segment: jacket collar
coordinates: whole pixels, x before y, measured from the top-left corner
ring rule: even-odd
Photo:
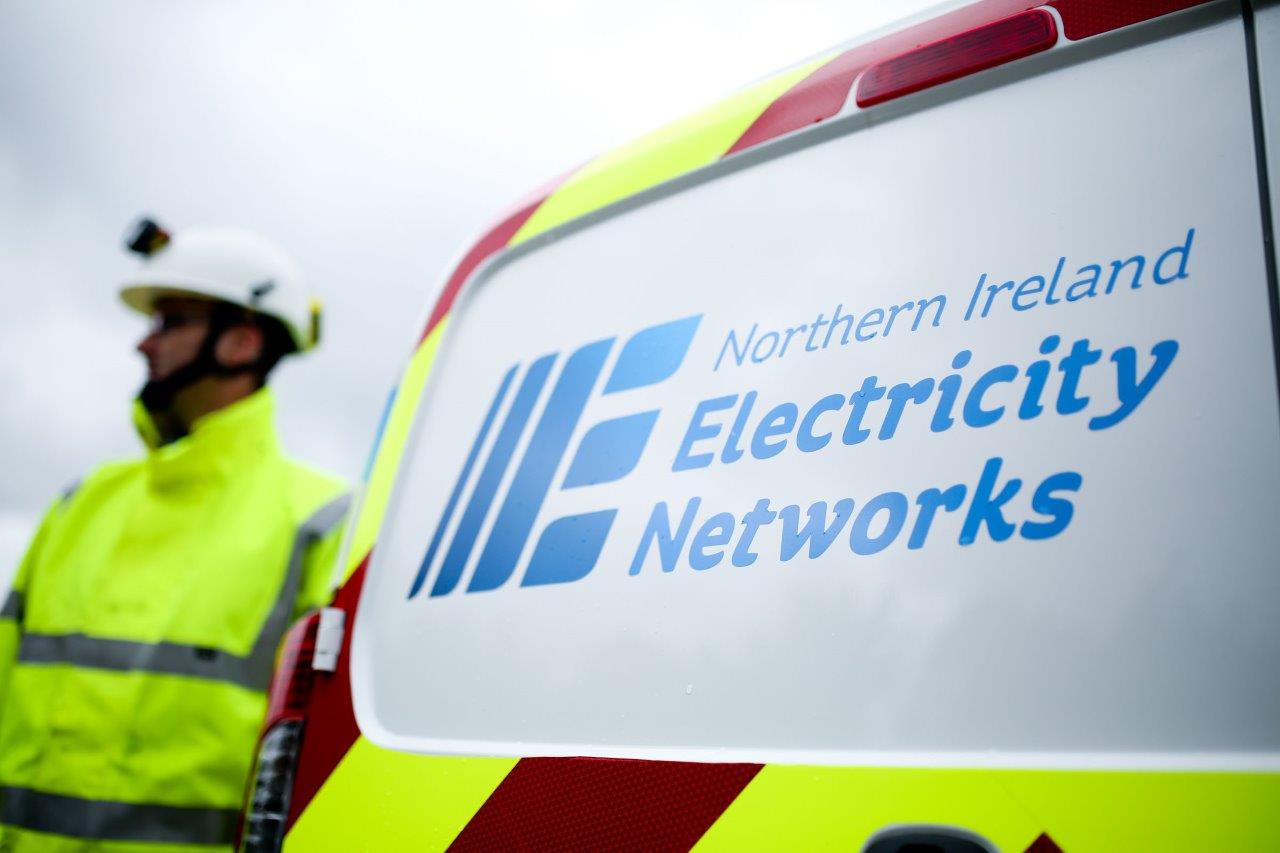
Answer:
[[[262,388],[230,405],[197,419],[188,435],[165,445],[159,445],[159,431],[149,413],[138,399],[134,401],[134,424],[148,452],[146,462],[150,482],[157,488],[164,488],[182,483],[230,476],[268,455],[279,452],[279,444],[274,425],[275,398],[269,389]]]

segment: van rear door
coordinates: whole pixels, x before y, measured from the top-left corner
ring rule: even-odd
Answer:
[[[357,618],[353,681],[359,728],[376,743],[404,751],[840,764],[1274,768],[1280,751],[1276,555],[1280,553],[1280,442],[1274,338],[1245,41],[1240,19],[1216,4],[1094,42],[1065,43],[1009,66],[865,109],[704,169],[527,241],[478,274],[455,307],[407,449]]]

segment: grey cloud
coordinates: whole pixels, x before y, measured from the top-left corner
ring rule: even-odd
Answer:
[[[0,377],[7,392],[0,424],[0,520],[0,589],[19,554],[21,534],[61,485],[105,458],[138,452],[128,422],[128,401],[141,379],[141,362],[131,349],[143,325],[117,304],[113,287],[132,263],[117,246],[124,226],[140,212],[153,212],[176,228],[199,223],[232,223],[261,230],[291,249],[328,306],[325,344],[315,355],[283,368],[278,380],[284,436],[293,453],[351,478],[358,477],[386,396],[415,339],[419,322],[454,256],[499,211],[534,186],[610,146],[717,98],[732,88],[902,13],[898,4],[656,1],[643,12],[572,0],[533,4],[361,4],[11,0],[0,5],[0,282],[5,310],[0,313]]]

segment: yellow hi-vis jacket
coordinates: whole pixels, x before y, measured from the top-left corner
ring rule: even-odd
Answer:
[[[266,704],[266,692],[279,640],[296,615],[326,602],[347,500],[340,482],[283,457],[273,425],[273,398],[265,389],[197,421],[189,436],[150,451],[144,460],[105,464],[51,507],[34,537],[0,617],[0,850],[209,851],[231,843]],[[151,423],[137,407],[145,440]]]

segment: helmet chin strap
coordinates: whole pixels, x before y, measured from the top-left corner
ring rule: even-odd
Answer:
[[[232,306],[219,304],[214,306],[204,338],[198,351],[192,359],[163,378],[147,380],[139,394],[139,399],[156,420],[164,442],[169,443],[187,434],[187,425],[174,415],[171,408],[177,395],[186,388],[207,377],[228,377],[254,372],[254,364],[227,368],[216,359],[216,345],[222,334],[238,320],[238,311]]]

